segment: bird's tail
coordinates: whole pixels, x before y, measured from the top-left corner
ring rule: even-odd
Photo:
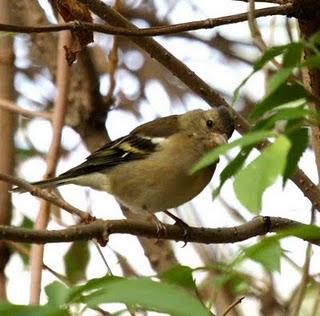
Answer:
[[[70,183],[72,180],[73,179],[68,177],[68,178],[57,176],[59,177],[50,178],[52,179],[43,180],[31,183],[29,184],[42,188],[50,188],[59,186]],[[14,187],[10,192],[23,193],[27,191],[23,188],[19,187]]]

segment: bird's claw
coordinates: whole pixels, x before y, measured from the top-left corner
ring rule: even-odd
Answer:
[[[168,211],[167,210],[163,212],[168,215],[170,217],[175,221],[174,225],[177,225],[183,232],[183,240],[184,244],[182,247],[182,248],[186,246],[188,242],[188,238],[190,230],[190,226],[182,220]]]

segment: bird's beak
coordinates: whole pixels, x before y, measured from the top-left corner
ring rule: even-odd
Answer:
[[[226,134],[214,133],[213,138],[214,142],[219,145],[221,145],[227,143],[228,139],[228,136]]]

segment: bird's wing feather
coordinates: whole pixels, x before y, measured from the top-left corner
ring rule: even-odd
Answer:
[[[87,174],[94,172],[98,172],[113,166],[130,161],[141,159],[147,156],[157,150],[158,144],[147,138],[132,134],[129,135],[108,143],[87,157],[85,162],[61,174],[58,178],[70,178]]]
[[[113,166],[135,160],[142,159],[158,150],[162,141],[178,131],[178,123],[177,125],[178,115],[173,115],[173,116],[161,118],[155,120],[144,124],[136,128],[128,135],[107,143],[96,151],[86,158],[86,161],[58,176],[58,178],[63,179],[70,178],[101,171]]]

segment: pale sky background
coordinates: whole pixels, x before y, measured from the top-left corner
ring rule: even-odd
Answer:
[[[243,65],[235,68],[226,63],[219,54],[208,50],[205,46],[197,43],[190,48],[190,42],[168,37],[157,37],[156,39],[178,58],[183,61],[202,78],[214,87],[231,94],[235,88],[250,71],[249,67]],[[155,117],[186,112],[181,103],[172,109],[167,92],[156,82],[148,84],[146,92],[148,101],[139,106],[144,119],[140,121],[130,114],[115,110],[110,112],[106,124],[112,139],[125,135],[138,125]],[[280,216],[304,222],[309,218],[310,203],[296,187],[289,182],[284,191],[280,180],[264,194],[262,215]],[[176,23],[243,12],[247,9],[244,3],[233,1],[211,1],[199,0],[178,2],[169,14],[164,10],[163,1],[158,0],[159,16],[166,14],[172,23]],[[83,210],[90,209],[95,217],[108,219],[117,219],[123,217],[115,200],[110,196],[104,193],[85,188],[69,185],[61,188],[60,192],[69,203]],[[144,275],[154,274],[135,237],[126,235],[111,235],[109,245],[102,250],[114,274],[120,274],[121,270],[113,253],[110,248],[125,256],[138,272]],[[235,223],[217,199],[212,203],[211,190],[218,182],[219,174],[227,162],[222,157],[211,185],[192,201],[204,226],[211,227],[233,226]],[[8,281],[8,297],[13,303],[28,304],[29,288],[30,276],[18,255],[13,255],[6,270]],[[83,161],[88,154],[76,133],[67,127],[63,131],[62,144],[68,148],[77,148],[72,154],[60,160],[57,172],[58,174]],[[14,194],[15,215],[12,224],[20,224],[23,214],[35,220],[40,201],[28,194]],[[37,118],[29,126],[28,132],[36,148],[41,151],[47,151],[51,132],[50,122]],[[288,297],[300,278],[294,269],[283,260],[281,268],[285,273],[275,273],[276,285],[279,290],[279,296]],[[17,88],[25,93],[28,92],[33,100],[41,102],[45,96],[53,96],[55,91],[51,83],[43,77],[37,90],[23,78],[17,78],[16,83]],[[65,252],[69,247],[69,243],[46,245],[44,262],[58,272],[64,273],[62,258]],[[196,31],[205,37],[217,31],[229,38],[249,41],[249,30],[246,22],[235,25],[219,27],[213,30]],[[45,162],[39,158],[27,160],[17,172],[20,177],[32,181],[41,179],[45,169]],[[287,40],[281,28],[276,27],[282,24],[283,19],[276,17],[274,35],[269,34],[269,26],[270,18],[259,19],[259,25],[266,40],[273,38],[275,43],[280,44]],[[288,239],[282,242],[283,247],[294,260],[300,265],[304,263],[305,244],[297,239]],[[176,243],[177,254],[181,263],[196,267],[200,266],[201,262],[190,243],[182,249],[182,243]],[[91,245],[92,259],[87,271],[88,278],[101,277],[106,273],[106,269],[95,247]],[[232,187],[230,179],[223,187],[221,194],[231,205],[238,209],[248,220],[255,216],[244,209],[236,199]],[[243,91],[249,91],[256,99],[263,95],[264,79],[262,73],[258,73],[248,82]],[[310,178],[317,182],[312,152],[307,152],[300,161],[300,165]],[[189,110],[197,108],[208,109],[208,104],[190,92],[190,96],[184,99],[184,105]],[[121,84],[130,93],[135,93],[138,83],[133,79],[120,72]],[[23,65],[26,61],[22,37],[16,38],[17,63]],[[249,311],[252,316],[259,315],[258,308],[251,308],[255,302],[247,297],[241,304],[244,311]],[[223,249],[226,254],[232,249],[237,249],[248,242],[231,245],[211,245],[212,249]],[[191,223],[193,216],[188,205],[179,207],[185,221]],[[246,262],[245,268],[262,275],[258,265],[252,262]],[[314,263],[319,261],[319,252],[315,250],[310,272],[320,272]],[[256,50],[241,48],[243,54],[253,58],[258,55]],[[44,270],[43,286],[56,279]],[[102,82],[101,91],[107,91],[109,79],[105,78]],[[69,214],[62,211],[62,217],[67,223],[71,223]],[[21,106],[33,109],[25,100],[18,100]],[[126,57],[130,63],[130,58],[140,59],[137,53]],[[18,132],[17,141],[23,143],[23,135]],[[50,223],[49,229],[59,228],[58,224]],[[139,1],[129,1],[132,6],[139,5]],[[42,5],[47,9],[47,0],[41,0]],[[46,302],[46,296],[43,292],[41,302]],[[194,7],[203,8],[195,14]],[[234,133],[232,139],[238,138],[240,134]],[[96,36],[96,39],[104,40],[102,36]],[[174,80],[173,85],[179,82]],[[161,213],[158,217],[163,218]]]

